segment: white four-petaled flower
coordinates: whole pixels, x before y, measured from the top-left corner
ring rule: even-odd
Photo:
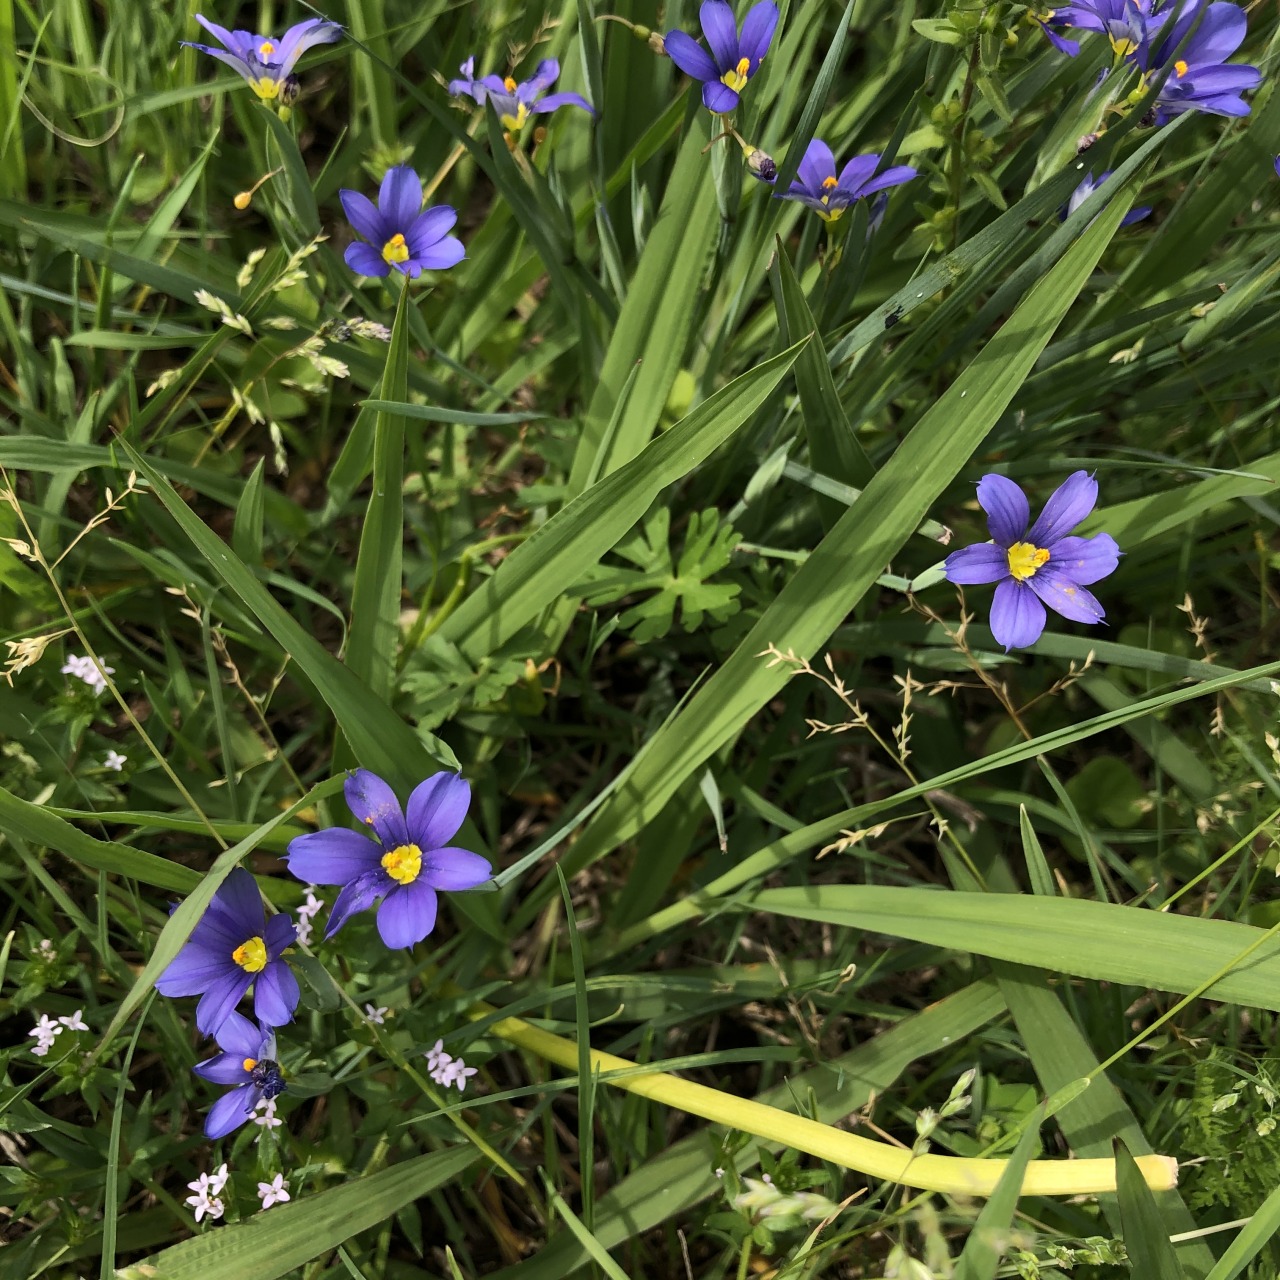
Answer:
[[[55,1039],[64,1029],[60,1022],[52,1020],[46,1015],[42,1014],[29,1035],[36,1038],[37,1044],[31,1049],[34,1056],[45,1056],[53,1044]]]
[[[283,1174],[277,1173],[271,1182],[258,1182],[258,1193],[264,1210],[277,1203],[286,1202],[291,1198],[288,1190],[289,1184],[288,1180],[284,1178]]]
[[[103,762],[103,767],[109,770],[118,772],[122,770],[123,766],[127,761],[127,756],[113,749],[109,750]]]
[[[82,1009],[77,1009],[72,1015],[66,1016],[61,1016],[56,1020],[64,1027],[73,1031],[89,1031],[88,1024],[83,1021],[82,1014]]]
[[[388,1007],[380,1007],[370,1003],[366,1003],[364,1007],[366,1019],[369,1023],[380,1026],[385,1024],[385,1017],[390,1011]]]
[[[100,664],[91,657],[67,654],[67,662],[61,667],[61,673],[72,675],[86,683],[99,695],[106,689],[106,676],[115,673],[115,669],[104,663]]]

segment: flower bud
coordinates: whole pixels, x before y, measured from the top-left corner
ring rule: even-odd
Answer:
[[[663,36],[657,32],[653,32],[649,35],[647,43],[650,49],[656,54],[660,56],[667,56]]]
[[[301,86],[299,78],[295,74],[290,74],[281,83],[278,96],[281,104],[287,108],[295,104],[301,93]]]
[[[245,190],[235,195],[233,202],[235,208],[242,211],[248,208],[252,199],[253,191]]]
[[[746,161],[749,169],[753,175],[767,183],[773,183],[777,177],[777,166],[772,157],[756,147],[747,154]]]

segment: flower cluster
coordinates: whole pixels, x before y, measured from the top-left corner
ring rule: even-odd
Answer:
[[[311,944],[314,918],[324,906],[324,900],[317,897],[315,892],[316,886],[308,883],[305,890],[306,896],[304,901],[297,910],[296,942],[303,947]]]
[[[444,1051],[442,1039],[438,1039],[426,1055],[429,1075],[434,1082],[445,1088],[455,1084],[460,1093],[465,1090],[467,1080],[476,1075],[478,1068],[468,1067],[462,1057],[453,1057]]]
[[[387,782],[363,768],[349,775],[344,788],[351,812],[374,838],[343,828],[325,829],[292,839],[284,858],[290,870],[306,883],[306,901],[300,909],[301,929],[286,913],[267,917],[254,876],[242,868],[234,868],[219,887],[185,944],[156,982],[163,996],[201,996],[196,1011],[197,1029],[213,1038],[220,1051],[196,1065],[194,1073],[226,1090],[208,1111],[203,1130],[209,1139],[224,1138],[249,1120],[265,1130],[277,1129],[276,1099],[288,1088],[278,1052],[276,1029],[292,1021],[301,993],[285,955],[292,943],[309,940],[313,918],[325,904],[315,894],[316,884],[341,885],[324,934],[330,939],[352,915],[377,904],[377,929],[388,948],[412,947],[430,934],[436,922],[439,892],[474,888],[491,878],[492,865],[478,854],[449,844],[463,823],[470,804],[470,785],[453,773],[437,773],[415,788],[404,808]],[[462,1089],[477,1070],[444,1054],[438,1064],[441,1082]],[[204,1183],[197,1190],[197,1218],[221,1216],[218,1193]],[[62,1028],[44,1017],[35,1030],[37,1053],[44,1054]],[[381,1026],[390,1009],[366,1004],[366,1020]],[[252,992],[253,1021],[236,1008]],[[289,1198],[277,1186],[272,1203]],[[59,1022],[79,1025],[79,1013]]]
[[[77,1009],[72,1015],[65,1015],[52,1020],[46,1015],[41,1015],[29,1035],[36,1038],[37,1043],[31,1050],[34,1056],[45,1056],[64,1029],[74,1031],[89,1031],[88,1025],[83,1021],[81,1009]]]
[[[101,695],[106,687],[106,676],[114,674],[116,669],[108,665],[96,661],[92,657],[68,654],[67,660],[60,670],[61,674],[69,674],[88,684],[95,694]]]
[[[215,1220],[223,1216],[225,1209],[221,1196],[226,1187],[229,1177],[228,1165],[224,1162],[212,1175],[201,1173],[196,1180],[187,1184],[193,1194],[185,1199],[185,1203],[193,1209],[196,1222],[199,1223],[205,1215]]]
[[[1075,0],[1067,5],[1035,15],[1054,46],[1071,57],[1079,53],[1080,43],[1059,33],[1068,28],[1106,35],[1118,66],[1137,68],[1143,88],[1156,77],[1165,76],[1155,101],[1155,124],[1162,124],[1189,110],[1229,116],[1246,116],[1251,110],[1240,94],[1261,84],[1261,74],[1255,66],[1228,63],[1243,41],[1247,31],[1246,11],[1224,0],[1171,0]]]

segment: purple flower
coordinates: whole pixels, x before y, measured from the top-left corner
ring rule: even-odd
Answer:
[[[1237,117],[1250,114],[1250,106],[1239,96],[1244,90],[1256,88],[1262,80],[1259,70],[1251,65],[1226,63],[1226,59],[1236,52],[1248,32],[1245,12],[1232,4],[1223,2],[1204,4],[1204,0],[1189,0],[1187,4],[1165,11],[1162,21],[1134,51],[1134,60],[1148,76],[1172,63],[1172,69],[1156,100],[1156,124],[1162,124],[1177,115],[1192,110]],[[1179,51],[1179,47],[1190,32],[1190,39]]]
[[[261,99],[269,101],[289,95],[288,85],[296,62],[303,53],[315,45],[334,42],[341,38],[343,28],[339,24],[315,17],[292,27],[279,39],[243,30],[229,30],[197,14],[195,19],[225,47],[220,49],[193,42],[182,43],[213,56],[238,72]]]
[[[470,57],[459,67],[463,78],[450,81],[447,87],[450,94],[456,96],[469,96],[480,105],[491,99],[503,128],[512,133],[518,133],[531,116],[551,113],[563,106],[577,106],[594,116],[598,114],[593,106],[579,94],[568,92],[544,95],[561,73],[558,60],[548,59],[541,62],[530,80],[518,83],[512,76],[502,77],[491,75],[474,80],[474,57]]]
[[[1065,220],[1070,214],[1075,212],[1096,189],[1111,176],[1113,171],[1105,171],[1095,180],[1092,173],[1087,174],[1069,198],[1068,203],[1060,212],[1060,220]],[[1148,217],[1152,211],[1151,206],[1140,206],[1129,211],[1120,222],[1122,226],[1131,225]]]
[[[1051,495],[1041,515],[1031,527],[1029,503],[1020,486],[998,474],[986,474],[977,485],[978,501],[987,515],[992,541],[963,548],[947,557],[943,571],[950,582],[964,585],[997,583],[990,619],[992,634],[1006,651],[1031,645],[1040,637],[1046,622],[1045,604],[1070,620],[1094,625],[1104,619],[1103,607],[1086,588],[1115,571],[1120,551],[1113,538],[1104,532],[1089,538],[1069,536],[1069,531],[1089,515],[1097,501],[1098,484],[1087,472],[1077,470]]]
[[[779,10],[773,0],[763,0],[750,9],[743,22],[740,36],[731,5],[724,0],[705,0],[700,9],[701,25],[710,53],[685,33],[676,29],[665,34],[664,41],[666,52],[680,69],[703,84],[702,101],[713,113],[726,114],[736,109],[745,85],[756,72],[769,48],[779,19]]]
[[[457,264],[466,254],[460,240],[447,234],[456,223],[457,213],[451,206],[434,206],[423,211],[423,186],[415,171],[405,165],[388,169],[381,184],[377,207],[365,195],[343,188],[338,194],[353,229],[369,243],[355,242],[347,246],[344,255],[347,265],[360,275],[385,278],[393,268],[414,279],[425,269],[444,270]]]
[[[437,919],[437,890],[467,890],[486,882],[493,872],[490,863],[480,855],[447,844],[461,826],[470,803],[470,785],[459,776],[445,772],[436,773],[415,788],[404,811],[389,784],[370,771],[359,768],[345,782],[346,803],[357,819],[371,827],[378,844],[355,831],[334,827],[292,839],[285,854],[291,873],[309,884],[342,885],[330,916],[324,937],[332,937],[351,916],[381,899],[376,922],[383,941],[390,948],[409,948],[429,935]]]
[[[154,985],[163,995],[173,997],[201,994],[196,1012],[197,1026],[204,1035],[215,1035],[252,984],[254,988],[254,1011],[260,1022],[270,1027],[290,1022],[300,997],[298,983],[281,954],[295,939],[295,927],[289,915],[277,914],[267,920],[257,886],[251,873],[238,866],[225,878],[185,945]]]
[[[1042,27],[1050,41],[1059,51],[1074,57],[1079,53],[1079,42],[1058,35],[1052,28],[1058,26],[1097,32],[1106,35],[1114,53],[1119,57],[1131,56],[1149,36],[1148,24],[1152,21],[1152,0],[1076,0],[1063,6],[1031,14]]]
[[[856,156],[847,163],[837,176],[836,162],[829,146],[819,138],[810,141],[798,170],[797,177],[786,193],[775,193],[775,198],[797,200],[816,212],[828,223],[836,221],[855,200],[904,183],[917,176],[917,170],[909,166],[894,166],[876,175],[881,156],[877,153]]]
[[[222,1138],[242,1125],[251,1115],[261,1099],[272,1100],[287,1089],[276,1058],[276,1037],[271,1028],[256,1026],[245,1017],[232,1011],[217,1030],[215,1038],[222,1052],[192,1068],[196,1074],[214,1083],[234,1087],[214,1103],[206,1117],[204,1132],[209,1139]]]

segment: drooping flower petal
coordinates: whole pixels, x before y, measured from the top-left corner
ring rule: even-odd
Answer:
[[[740,95],[718,80],[709,82],[704,84],[702,94],[703,103],[711,111],[716,114],[727,114],[735,110],[740,102]]]
[[[981,478],[977,486],[977,498],[988,519],[989,530],[995,542],[1006,547],[1022,539],[1030,519],[1030,508],[1026,496],[1016,483],[996,473],[988,473]]]
[[[224,1052],[197,1064],[192,1069],[194,1073],[213,1083],[226,1086],[241,1085],[248,1082],[248,1073],[243,1065],[247,1054]]]
[[[537,114],[547,114],[566,106],[576,106],[594,116],[599,114],[591,103],[578,93],[566,91],[554,94],[549,94],[530,106],[531,111]]]
[[[216,1101],[207,1114],[204,1128],[205,1136],[212,1140],[228,1135],[248,1120],[261,1093],[260,1089],[250,1084],[230,1090]]]
[[[993,543],[982,543],[959,549],[948,556],[944,565],[944,573],[949,581],[962,585],[977,585],[997,582],[1009,576],[1008,554],[1005,548]]]
[[[254,987],[254,1011],[260,1021],[267,1026],[282,1026],[291,1021],[300,999],[300,991],[297,979],[287,964],[281,960],[272,960],[257,976]]]
[[[864,197],[909,181],[918,176],[918,170],[911,166],[893,166],[881,173],[876,175],[863,186],[859,194]]]
[[[555,83],[560,74],[560,65],[557,59],[551,58],[540,62],[532,77],[518,86],[518,94],[521,100],[532,100]]]
[[[325,936],[326,940],[332,937],[351,916],[368,908],[393,882],[380,869],[375,872],[369,872],[348,883],[337,896],[326,927]]]
[[[203,1035],[214,1035],[228,1015],[233,1011],[254,980],[254,976],[233,963],[227,972],[215,979],[201,997],[196,1008],[196,1026]]]
[[[435,890],[420,877],[410,884],[397,886],[387,893],[378,909],[377,924],[380,936],[387,948],[398,949],[411,947],[428,936],[435,925],[438,907],[438,900]]]
[[[1042,634],[1047,617],[1044,605],[1028,586],[1009,577],[996,587],[990,615],[990,627],[995,640],[1007,651],[1032,645]]]

